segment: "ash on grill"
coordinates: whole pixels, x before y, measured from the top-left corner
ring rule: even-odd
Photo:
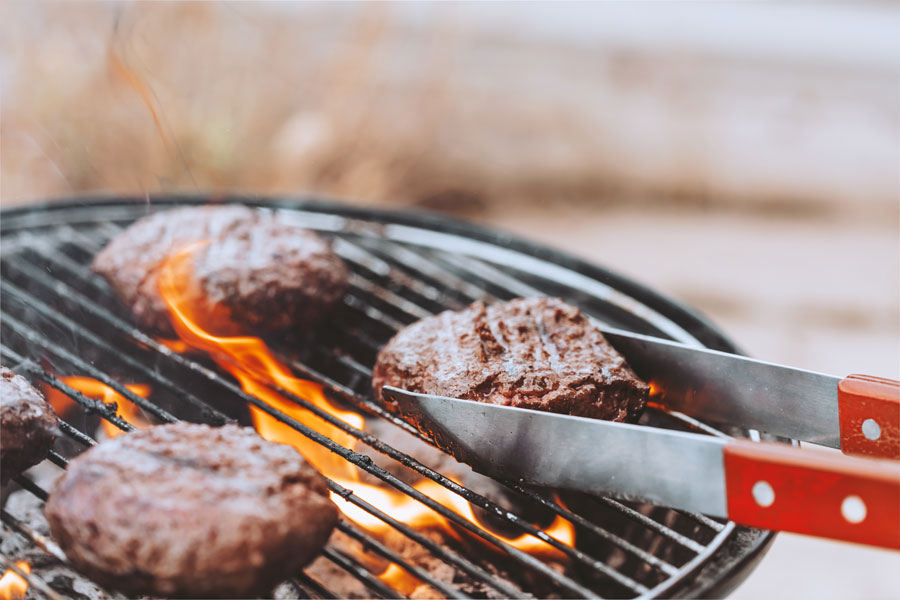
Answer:
[[[363,432],[301,395],[292,394],[269,381],[264,385],[297,409],[314,413],[340,435],[324,436],[244,390],[207,356],[177,352],[136,328],[103,281],[89,271],[90,260],[111,236],[145,212],[142,203],[85,204],[58,209],[6,212],[2,222],[2,334],[0,360],[30,380],[61,392],[79,407],[59,423],[64,434],[46,461],[16,481],[24,490],[13,493],[3,514],[3,557],[10,559],[25,550],[34,567],[32,581],[58,582],[57,591],[76,598],[88,584],[40,549],[42,525],[38,508],[49,484],[41,472],[59,473],[69,458],[94,442],[99,421],[120,431],[133,429],[135,414],[155,423],[184,419],[214,424],[234,421],[251,424],[250,407],[289,427],[297,438],[320,447],[359,475],[354,485],[331,481],[329,487],[369,521],[381,524],[374,532],[344,517],[322,557],[276,590],[279,597],[468,596],[627,597],[693,593],[712,594],[710,585],[726,586],[745,559],[766,546],[770,536],[694,515],[662,508],[628,505],[613,500],[570,495],[561,503],[547,493],[477,476],[419,440],[418,433],[383,410],[370,396],[370,369],[378,349],[403,325],[449,308],[458,309],[476,300],[493,301],[533,295],[557,295],[612,325],[654,335],[669,335],[689,341],[693,332],[720,349],[732,350],[715,331],[680,309],[610,274],[553,253],[473,229],[331,206],[288,212],[289,216],[332,237],[335,249],[350,268],[350,290],[334,314],[315,331],[305,332],[297,339],[267,340],[274,356],[298,378],[315,382],[341,411],[366,418]],[[416,529],[352,492],[375,484],[415,504],[424,503],[453,527]],[[139,407],[141,414],[82,395],[66,383],[64,375],[91,378],[115,391],[117,405]],[[540,532],[557,518],[575,526],[577,544],[570,546]],[[667,427],[711,429],[678,416],[652,411],[645,417]],[[530,554],[509,543],[521,537],[550,551]],[[441,504],[415,489],[423,482],[443,497]],[[147,385],[153,391],[144,397],[122,383]],[[473,520],[446,506],[460,506],[477,517]]]

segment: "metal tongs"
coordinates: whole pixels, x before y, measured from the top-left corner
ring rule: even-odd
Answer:
[[[669,409],[707,421],[723,423],[841,449],[848,456],[779,443],[757,442],[563,415],[405,391],[385,386],[381,394],[441,448],[486,475],[538,485],[650,502],[729,519],[748,526],[795,532],[900,550],[900,382],[869,376],[836,377],[606,328],[603,333],[653,390],[652,399]]]

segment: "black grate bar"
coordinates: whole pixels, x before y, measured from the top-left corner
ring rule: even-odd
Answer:
[[[63,600],[63,598],[39,577],[21,569],[12,561],[0,556],[0,562],[5,570],[13,572],[27,582],[28,586],[28,591],[36,591],[51,600]]]
[[[83,445],[89,447],[97,444],[97,442],[92,438],[88,436],[67,422],[59,418],[58,421],[61,431],[70,437],[74,439]]]
[[[33,480],[22,474],[15,476],[12,480],[14,481],[24,489],[30,492],[44,502],[48,499],[48,493],[36,484]]]
[[[66,285],[66,291],[71,299],[75,300],[81,308],[89,312],[96,317],[102,319],[117,330],[130,338],[139,345],[146,346],[182,367],[206,375],[214,373],[212,371],[193,361],[188,360],[130,324],[118,318],[105,308],[85,297]],[[233,420],[211,407],[201,400],[201,405],[205,405],[207,410],[217,413],[227,422],[232,422]],[[82,274],[75,273],[85,280],[91,280],[90,276],[86,277]]]
[[[122,228],[107,222],[105,222],[93,227],[93,231],[105,237],[101,241],[86,234],[80,229],[66,225],[60,226],[59,232],[65,234],[67,241],[73,238],[77,239],[80,246],[86,246],[92,249],[92,254],[101,249],[112,236],[120,232]],[[104,228],[107,231],[103,232]]]
[[[5,509],[0,509],[0,520],[8,527],[29,541],[35,546],[52,557],[61,562],[66,562],[66,558],[60,547],[49,537],[34,530],[16,517],[7,512]]]
[[[35,309],[46,317],[66,327],[72,332],[90,341],[136,371],[148,380],[168,390],[200,411],[214,423],[222,424],[234,421],[230,418],[168,379],[161,376],[155,371],[129,356],[120,352],[114,352],[110,346],[84,327],[11,283],[7,283],[4,288],[24,303],[28,298],[28,306]],[[42,272],[32,267],[24,268],[18,265],[15,267],[33,280],[37,281],[49,289],[53,289]],[[56,281],[57,293],[64,292],[69,299],[75,299],[79,306],[83,307],[85,303],[81,294],[58,280],[50,280]],[[166,413],[149,401],[145,401],[146,405],[153,408],[148,409],[144,405],[137,403],[142,408],[164,420]]]
[[[365,549],[375,553],[395,564],[423,583],[439,590],[449,598],[465,599],[470,597],[439,580],[405,560],[387,547],[347,521],[338,521],[338,530],[361,543]]]
[[[390,330],[395,332],[406,325],[367,303],[366,298],[378,299],[359,287],[354,290],[360,296],[359,298],[348,295],[344,300],[345,307],[353,313],[360,315],[369,325],[373,322],[380,326],[389,326]],[[37,245],[31,249],[46,259],[62,267],[81,281],[90,285],[103,295],[109,297],[109,291],[101,279],[87,268],[61,253],[52,253]],[[118,329],[127,333],[134,331],[143,334],[132,325],[121,320],[106,309],[95,304],[87,310],[96,316],[123,325]],[[364,332],[355,330],[347,332],[354,339],[374,349],[378,348],[380,344]],[[80,244],[72,243],[86,253],[94,253],[100,246],[93,240],[82,235],[79,239],[86,240]],[[84,307],[83,296],[61,281],[43,276],[42,281],[53,281],[53,285],[58,285],[69,294],[73,293],[78,294],[80,306]],[[416,320],[417,316],[409,315],[408,321]],[[29,274],[40,270],[32,266]],[[85,244],[92,247],[84,248]],[[339,324],[343,328],[345,324]]]
[[[362,576],[359,571],[365,568],[348,557],[343,557],[342,560],[337,561],[332,557],[328,557],[340,567],[348,571],[350,575],[358,579],[363,583],[379,593],[383,594],[385,589],[384,584],[377,578],[373,580],[377,583],[373,585],[371,574],[368,576]],[[64,457],[53,450],[50,450],[47,455],[51,462],[64,469],[68,466],[68,460]],[[361,534],[357,534],[362,541],[366,544],[375,547],[373,544],[380,545],[378,542]],[[41,490],[45,496],[41,499],[45,500],[48,495],[45,491]],[[391,592],[384,597],[392,597],[393,592]],[[385,552],[389,553],[391,552],[382,546]],[[34,489],[40,489],[36,484]],[[345,529],[346,527],[341,521],[339,527],[343,524]],[[328,556],[327,552],[322,553]]]
[[[125,420],[116,415],[117,406],[113,403],[107,403],[89,398],[80,392],[70,387],[54,376],[41,369],[32,363],[26,368],[28,372],[64,394],[85,408],[86,411],[100,416],[124,431],[131,431],[135,428]],[[7,316],[7,323],[14,324],[14,320]]]
[[[326,391],[347,403],[357,406],[360,410],[380,417],[398,427],[413,436],[428,444],[433,445],[431,441],[413,426],[388,411],[381,405],[376,403],[346,387],[341,385],[326,375],[296,360],[287,360],[283,361],[303,378],[310,379],[323,386]],[[276,358],[282,359],[280,355],[276,354]]]
[[[384,584],[369,574],[365,576],[361,574],[362,566],[345,556],[342,560],[336,560],[328,554],[328,549],[322,552],[340,567],[344,569],[352,576],[379,593],[383,593],[387,589]],[[62,562],[67,562],[64,555],[58,546],[46,539],[39,545],[36,536],[38,532],[31,532],[18,520],[4,512],[4,523],[8,515],[11,522],[15,522],[19,527],[20,532],[27,537],[40,548]],[[45,503],[50,495],[31,480],[23,476],[20,476],[14,480]],[[53,450],[49,450],[48,458],[55,464],[64,469],[68,466],[68,460]],[[384,597],[393,597],[394,592],[390,592]]]
[[[168,352],[169,357],[176,357],[194,366],[194,370],[204,375],[213,382],[219,383],[244,400],[256,406],[271,416],[297,430],[301,433],[341,455],[357,466],[390,483],[390,478],[404,486],[409,487],[386,472],[372,465],[369,457],[360,455],[333,442],[328,438],[312,430],[307,428],[297,421],[275,409],[251,395],[247,394],[230,382],[224,379],[214,372],[200,365],[187,360],[177,354]],[[449,511],[429,498],[413,490],[417,494],[433,504],[430,508],[440,507],[436,509],[439,513],[442,508],[448,513],[461,520],[456,514]],[[36,495],[41,495],[42,491],[37,488]],[[60,390],[68,394],[65,387]],[[83,398],[88,402],[94,402],[89,399]],[[72,389],[72,393],[79,394]],[[538,563],[543,567],[543,563]]]
[[[47,459],[54,464],[64,469],[68,466],[68,460],[56,451],[52,449],[48,451]]]
[[[502,517],[524,531],[538,538],[573,558],[603,573],[620,584],[633,591],[640,593],[646,590],[644,586],[627,577],[605,564],[595,560],[580,551],[559,542],[531,524],[524,521],[481,496],[455,483],[404,454],[394,449],[371,435],[351,427],[345,423],[286,390],[270,385],[267,380],[260,381],[272,388],[280,394],[290,398],[332,424],[343,429],[361,441],[435,481],[480,507]],[[499,547],[505,546],[515,552],[521,552],[487,533],[470,525],[468,521],[460,518],[456,513],[447,512],[455,517],[444,516],[453,519],[461,525]],[[520,554],[525,557],[546,568],[545,564],[524,553]],[[550,568],[546,569],[555,574]]]
[[[378,518],[416,542],[447,563],[457,567],[471,577],[493,588],[507,597],[512,598],[522,597],[522,592],[508,583],[498,580],[481,567],[476,565],[467,559],[448,549],[442,547],[415,530],[353,494],[352,490],[348,489],[333,481],[326,478],[329,488],[344,499]],[[596,598],[596,595],[588,593],[585,597]]]
[[[709,518],[702,515],[698,515],[695,513],[684,512],[685,516],[692,518],[704,524],[707,524],[707,522],[714,523],[718,531],[722,529],[725,526],[709,519]],[[312,377],[310,378],[318,379],[317,374],[304,365],[298,361],[292,361],[291,366],[296,368],[297,367],[301,367]],[[614,537],[618,538],[618,536],[614,536],[610,533],[595,525],[591,529],[603,537],[607,539]],[[670,529],[659,523],[651,519],[655,524],[656,522],[657,527],[653,527],[654,530],[662,532],[657,528],[663,528],[668,531],[672,533],[676,536],[681,536]],[[691,545],[681,544],[698,552],[703,550],[703,546],[695,543],[692,547]],[[680,421],[679,416],[680,412],[679,414],[664,412],[661,414],[665,414],[676,420]],[[355,403],[360,404],[360,398],[355,394],[351,394],[349,399],[350,399]],[[724,434],[715,430],[704,425],[701,429],[701,431],[706,431],[706,429],[711,429],[709,430],[715,431],[718,436],[723,436]],[[430,444],[432,442],[424,436],[418,433],[417,437]],[[444,485],[453,491],[458,493],[460,492],[452,488],[448,485],[439,480],[435,479],[435,481]],[[291,394],[285,390],[275,390],[285,395],[291,396]],[[701,423],[697,421],[688,417],[687,420],[691,422],[687,423],[689,425],[693,422],[700,424]],[[649,519],[649,517],[644,517],[644,515],[640,515],[645,518],[640,520],[641,524],[646,524],[644,519]],[[652,557],[652,555],[644,551],[641,551],[645,556]],[[667,572],[666,568],[659,565],[653,565],[658,567]],[[466,496],[462,496],[471,502],[476,503],[476,502]],[[618,509],[617,505],[609,505],[613,508]],[[645,561],[650,564],[654,564],[652,560],[648,560],[650,561]],[[624,551],[628,549],[624,546],[620,545]],[[392,416],[392,421],[398,420],[397,418]],[[634,515],[626,512],[627,515],[633,517]],[[267,382],[263,382],[270,387],[272,387]],[[433,478],[425,473],[421,473],[431,478]],[[671,569],[673,568],[670,564],[667,568]],[[489,508],[482,507],[488,510],[493,510]],[[504,516],[507,514],[504,510],[503,514]],[[690,541],[688,537],[683,539]],[[586,522],[582,517],[580,520]],[[636,514],[641,514],[634,511],[632,511]],[[539,535],[540,539],[545,539]],[[372,371],[368,371],[370,375]],[[655,559],[660,563],[659,559]],[[306,402],[299,399],[304,403]],[[313,410],[316,407],[312,407]],[[410,464],[405,466],[411,466]],[[637,550],[641,550],[635,547]],[[697,550],[698,547],[701,550]],[[414,466],[410,468],[415,468]],[[665,562],[661,564],[666,564]],[[634,554],[638,555],[635,552]],[[555,545],[559,543],[557,542]],[[624,506],[625,505],[619,505]],[[612,541],[612,539],[609,540]],[[623,541],[625,540],[620,540]]]
[[[406,596],[387,586],[367,569],[349,556],[337,550],[327,547],[322,550],[322,555],[335,564],[343,569],[370,589],[374,590],[383,598],[407,598]]]
[[[445,306],[448,299],[444,291],[430,284],[423,278],[410,276],[405,269],[399,269],[374,253],[355,244],[350,237],[339,237],[334,239],[334,249],[345,261],[353,263],[382,280],[388,280],[395,284],[399,284],[415,293],[419,297],[438,306]],[[459,301],[451,301],[451,304],[460,305]]]
[[[113,389],[128,400],[161,420],[172,423],[176,418],[168,412],[148,400],[133,393],[120,383],[105,373],[56,344],[51,343],[40,334],[16,319],[7,314],[4,320],[20,335],[29,341],[41,347],[50,353],[62,358],[77,368],[84,371]],[[84,336],[100,348],[109,348],[103,342],[85,330],[84,332],[91,337]],[[126,364],[140,364],[121,353],[115,355]],[[12,286],[8,285],[4,291],[9,291]]]
[[[406,246],[394,245],[389,248],[375,248],[375,238],[358,237],[353,241],[358,247],[362,247],[370,253],[390,259],[421,279],[434,281],[443,286],[448,290],[462,294],[461,303],[467,303],[475,299],[481,299],[487,302],[493,302],[499,299],[467,281],[457,276],[453,272],[443,269],[439,270],[434,268],[435,264]],[[346,238],[342,238],[346,241],[351,242]]]
[[[531,534],[577,560],[603,573],[625,587],[640,594],[647,590],[642,584],[638,583],[601,562],[595,560],[575,549],[560,543],[540,530],[510,514],[499,507],[491,503],[486,499],[463,487],[456,484],[415,461],[419,468],[409,463],[412,459],[403,455],[406,459],[396,456],[403,453],[392,454],[386,449],[390,447],[369,435],[354,429],[358,433],[356,437],[379,451],[388,455],[402,462],[407,466],[434,480],[469,501],[506,519],[527,533]],[[295,402],[297,401],[323,418],[342,428],[350,426],[320,410],[302,399],[298,398],[286,390],[274,388],[281,394],[292,398]],[[469,522],[460,518],[456,514],[451,512],[457,521],[462,520],[461,524],[468,529],[472,527]],[[97,316],[113,316],[106,310],[101,308],[102,313]],[[534,559],[526,553],[521,553],[545,567],[544,563]],[[480,536],[480,529],[472,532]],[[380,447],[372,446],[371,442],[375,442]],[[370,440],[365,439],[359,435],[368,436]],[[499,539],[495,543],[504,544]],[[409,315],[414,319],[417,315]],[[271,387],[268,382],[262,381]],[[487,534],[491,538],[495,537]]]
[[[505,287],[513,289],[519,294],[525,296],[542,295],[540,291],[478,260],[472,259],[464,260],[454,256],[448,256],[443,258],[456,267],[474,274],[486,280],[501,281]],[[704,550],[703,546],[678,533],[662,524],[614,500],[610,500],[609,506],[634,518],[636,514],[641,517],[638,521],[661,534],[698,553]],[[719,436],[729,437],[721,432],[686,415],[664,411],[660,411],[664,414],[697,430]],[[685,511],[679,511],[684,515],[697,521],[717,531],[721,531],[726,526],[703,515]],[[613,535],[594,525],[593,531],[604,531],[603,537]]]
[[[2,360],[2,364],[16,372],[27,362],[31,362],[10,348],[0,343],[0,360]]]
[[[43,245],[37,244],[29,247],[30,251],[76,275],[80,280],[88,284],[99,292],[105,295],[109,295],[109,289],[102,283],[102,279],[96,275],[87,267],[78,263],[65,254],[57,250],[50,249]],[[55,283],[63,281],[57,278],[51,279]],[[83,252],[88,252],[88,250],[78,246]],[[71,245],[76,245],[73,241]]]
[[[255,397],[235,388],[236,393],[271,416],[284,423],[362,469],[417,500],[442,516],[493,545],[522,564],[529,567],[551,579],[559,585],[579,595],[591,596],[591,592],[570,579],[558,573],[534,557],[507,544],[485,530],[481,529],[385,470],[375,465],[370,457],[344,447]],[[630,585],[625,583],[629,578],[609,568],[614,580],[639,593],[646,591],[645,587],[635,582]],[[375,440],[373,436],[363,433],[364,437],[368,436]]]
[[[342,318],[339,319],[337,314],[333,314],[324,322],[337,333],[342,335],[345,340],[352,341],[354,345],[360,344],[365,347],[374,351],[378,349],[381,344],[366,332],[347,322]],[[347,306],[346,309],[341,312],[340,317],[362,314]],[[388,330],[391,332],[396,330]]]
[[[629,542],[530,490],[516,483],[500,481],[508,488],[532,500],[538,502],[562,517],[589,529],[599,536],[666,573],[671,574],[677,570],[674,566],[635,546]],[[397,451],[398,456],[384,451],[381,447],[366,444],[389,456],[458,494],[468,501],[503,518],[510,522],[517,518],[488,500],[462,486],[458,485],[420,463],[415,459]],[[287,391],[264,381],[262,383],[306,407],[309,403],[301,398],[295,397]],[[354,404],[369,403],[364,397],[351,393],[338,396],[343,400]],[[320,374],[295,361],[290,365],[305,371],[305,377],[319,380]],[[379,406],[378,407],[390,421],[410,427],[406,422]],[[428,438],[413,428],[412,434],[424,442],[433,445]],[[346,430],[347,425],[342,422],[334,424],[361,440],[355,432]],[[318,414],[319,408],[309,404],[309,409]],[[558,548],[559,543],[554,540],[551,544]],[[384,444],[375,438],[377,445]],[[544,539],[540,534],[535,536]],[[533,533],[526,529],[526,533]]]
[[[726,439],[732,439],[732,437],[723,432],[708,425],[697,419],[679,411],[664,409],[654,409],[656,412],[685,427],[692,431]]]
[[[695,520],[701,523],[710,529],[718,533],[724,530],[727,525],[702,514],[694,512],[676,509],[676,512]]]
[[[544,296],[543,292],[511,275],[483,261],[474,258],[453,256],[436,256],[435,259],[443,260],[456,268],[473,276],[471,281],[500,282],[509,289],[513,289],[521,296]],[[660,409],[653,409],[674,421],[693,430],[718,437],[731,438],[726,434],[690,416],[680,412]],[[483,293],[488,293],[485,286],[475,287]],[[480,295],[470,295],[472,301],[478,299]]]
[[[390,329],[396,329],[403,326],[402,321],[406,320],[407,315],[412,320],[432,313],[423,306],[430,306],[432,302],[439,302],[435,299],[439,297],[442,302],[447,303],[458,304],[445,295],[438,289],[424,282],[417,284],[415,277],[398,277],[398,268],[391,265],[394,261],[401,264],[404,271],[415,271],[416,269],[409,265],[415,265],[417,261],[423,266],[427,264],[430,269],[429,274],[432,281],[437,273],[445,279],[457,278],[455,273],[468,271],[467,265],[454,265],[449,262],[453,269],[435,269],[435,262],[422,259],[413,252],[400,247],[389,246],[388,248],[381,248],[382,252],[377,256],[371,250],[368,254],[361,247],[365,245],[365,240],[355,244],[346,240],[342,240],[348,244],[344,248],[351,246],[361,249],[348,261],[358,266],[357,273],[354,277],[353,287],[344,305],[353,312],[363,315],[364,320],[375,319],[374,325],[382,329],[387,325]],[[343,389],[339,397],[344,396],[351,398],[352,403],[358,406],[368,413],[374,412],[396,424],[396,420],[390,414],[380,414],[386,411],[374,411],[373,407],[381,407],[376,404],[334,381],[320,373],[318,377],[309,377],[322,383],[321,377]],[[355,371],[358,376],[352,379],[357,382],[361,376],[365,378],[367,369],[351,356],[339,354],[334,351],[331,356],[332,360],[337,360]],[[98,283],[99,279],[95,276],[86,277],[79,272],[78,276],[82,279],[89,282],[94,288],[100,290],[108,297],[108,289]],[[182,357],[165,348],[165,352],[159,348],[159,344],[144,344],[152,349],[162,353],[172,360]],[[563,517],[567,510],[557,506],[549,500],[545,499],[541,504]],[[184,359],[179,365],[195,372],[199,369],[207,369],[189,359]],[[638,521],[648,520],[654,523],[659,527],[676,535],[680,535],[661,524],[633,510],[639,517]],[[85,269],[64,255],[61,254],[50,258],[57,263],[60,257],[78,267],[81,272]],[[94,238],[88,238],[77,231],[77,237],[88,241],[90,246],[96,246],[99,242]],[[101,309],[102,313],[97,315],[105,321],[109,321],[108,317],[117,318],[104,309]],[[720,530],[725,526],[700,515],[698,520],[707,520]],[[390,279],[390,290],[383,286],[379,277]],[[372,472],[364,466],[345,456],[349,461],[354,463],[357,467]],[[273,415],[263,407],[258,407],[284,423],[285,420]],[[571,519],[578,524],[584,526],[584,524],[576,521],[582,517],[572,514],[578,519]],[[665,571],[671,573],[649,561],[644,561]],[[489,295],[482,292],[479,297],[484,298]],[[478,289],[469,284],[469,291]],[[357,454],[348,449],[342,448],[353,455]],[[706,550],[701,544],[695,544],[702,550]],[[378,343],[366,344],[376,348]],[[343,455],[341,451],[331,448],[331,450]],[[303,431],[298,429],[302,433],[308,437],[312,437]],[[391,482],[383,477],[379,478],[391,484]],[[406,465],[414,470],[418,470],[414,466]],[[460,488],[468,492],[475,494],[466,488]],[[459,293],[458,287],[451,292]],[[288,425],[297,428],[294,424],[287,422]],[[50,277],[45,277],[45,281],[51,281]],[[687,517],[695,517],[688,512]],[[473,258],[473,262],[478,261],[477,257]],[[75,233],[75,229],[66,228]],[[126,324],[126,328],[135,329]],[[438,473],[434,472],[437,476],[444,478]],[[665,531],[656,530],[665,535]],[[403,259],[396,259],[399,254]],[[291,365],[296,368],[296,361]],[[445,515],[444,516],[451,519],[454,517]],[[452,490],[464,497],[456,490]],[[375,239],[370,242],[374,245]],[[489,280],[484,283],[493,283]],[[136,340],[135,335],[130,337]],[[371,474],[379,476],[376,472]],[[434,509],[440,514],[440,510]],[[592,528],[598,528],[595,524]],[[605,532],[608,536],[612,534]],[[387,448],[394,449],[386,445]],[[672,569],[671,564],[668,569]],[[433,480],[440,482],[432,477]],[[283,392],[282,395],[288,395]],[[401,460],[395,457],[395,460]],[[343,254],[347,254],[346,250]]]
[[[343,303],[350,308],[364,315],[373,322],[377,323],[381,326],[386,326],[395,331],[403,328],[406,324],[399,321],[373,306],[366,300],[366,293],[360,294],[360,290],[351,287],[343,299]]]
[[[383,281],[391,292],[382,298],[385,302],[401,306],[407,301],[415,304],[407,308],[408,312],[415,312],[421,307],[428,307],[424,310],[429,314],[435,310],[443,310],[447,308],[446,298],[437,290],[421,281],[413,279],[401,271],[392,268],[364,250],[346,243],[335,244],[337,253],[345,263],[353,267],[350,283],[378,295],[383,293],[376,288],[369,289],[373,284],[380,285]],[[398,289],[404,290],[411,298],[396,295]],[[335,242],[344,242],[340,238]]]
[[[516,290],[520,295],[527,296],[543,295],[541,291],[479,260],[473,259],[465,260],[456,256],[449,256],[444,259],[459,268],[474,274],[485,280],[500,281],[505,287]],[[728,435],[690,416],[677,411],[658,410],[659,413],[693,430],[718,437],[731,438]],[[701,514],[685,511],[678,511],[687,516],[717,531],[720,531],[726,526]]]
[[[351,271],[348,275],[348,281],[350,286],[371,295],[388,304],[395,306],[418,319],[424,318],[431,315],[432,313],[419,307],[418,305],[371,281],[355,272]]]
[[[342,352],[337,348],[331,348],[331,355],[334,360],[363,378],[371,378],[371,369],[370,369],[361,363],[354,357]]]
[[[637,556],[649,564],[656,566],[667,573],[674,567],[619,537],[575,514],[513,482],[501,482],[507,487],[543,504],[561,516],[586,527],[598,535]],[[420,432],[379,405],[375,405],[367,399],[337,384],[331,391],[344,401],[371,409],[394,424],[399,426],[430,446],[434,443]],[[683,546],[698,552],[704,548],[663,525],[619,503],[615,503],[608,506],[662,534],[661,528],[674,534],[678,538],[672,538]],[[291,367],[307,378],[315,380],[319,383],[332,382],[330,379],[298,361],[290,361]],[[648,526],[647,520],[652,522],[655,526]],[[680,543],[681,538],[689,543]],[[693,512],[685,516],[694,517]],[[698,515],[704,519],[709,517]],[[627,509],[622,511],[619,507]]]
[[[428,439],[424,436],[414,427],[388,411],[382,406],[342,385],[326,375],[296,360],[290,359],[274,351],[275,357],[281,362],[289,366],[300,378],[312,380],[322,386],[328,395],[334,396],[347,403],[354,405],[362,411],[368,414],[380,417],[424,441],[430,443]]]
[[[402,305],[408,302],[379,285],[371,282],[351,271],[349,275],[350,287],[343,300],[344,303],[362,313],[376,323],[387,325],[396,330],[403,328],[406,325],[371,304],[367,299],[374,299],[393,306],[392,300],[400,301]],[[80,242],[74,244],[86,253],[93,254],[104,246],[98,241],[80,234],[79,238]],[[121,232],[123,229],[106,221],[99,229],[107,229],[107,236],[111,237]],[[415,304],[408,303],[407,307],[416,310]],[[412,316],[411,321],[421,317]],[[431,313],[421,313],[426,316]]]
[[[327,600],[337,600],[337,596],[312,577],[305,573],[302,572],[293,578],[295,584],[308,591],[311,591],[320,598]]]
[[[607,565],[588,556],[576,548],[565,545],[516,515],[506,510],[479,494],[459,484],[428,467],[412,457],[396,449],[370,434],[348,424],[293,393],[260,377],[254,373],[250,373],[257,381],[273,391],[310,411],[325,421],[347,433],[377,451],[386,455],[423,476],[432,480],[458,495],[470,503],[494,514],[526,533],[531,535],[550,545],[570,557],[606,575],[620,584],[639,593],[647,590],[641,584],[623,575]],[[481,529],[472,530],[468,520],[460,521],[458,515],[456,521],[486,540],[499,546],[496,542],[480,533]],[[512,547],[498,540],[503,546]]]
[[[541,495],[517,483],[505,480],[504,485],[513,490],[538,503],[566,519],[590,531],[599,537],[617,546],[621,549],[636,556],[648,564],[653,566],[669,576],[676,573],[678,569],[673,565],[636,546],[624,539],[606,530]]]
[[[494,268],[477,258],[463,255],[459,256],[444,254],[439,256],[432,253],[434,258],[452,269],[458,270],[477,276],[477,280],[489,282],[507,292],[511,292],[512,297],[547,296],[544,292],[504,272]]]
[[[541,531],[527,524],[526,531],[552,545],[558,549],[571,556],[606,574],[621,584],[634,590],[635,587],[641,585],[631,580],[632,586],[626,581],[621,581],[625,578],[617,571],[598,561],[595,561],[579,551],[576,551],[558,542]],[[486,507],[483,503],[479,503],[482,507],[501,515],[508,515],[507,511],[503,511],[493,507]],[[441,483],[447,487],[447,483],[436,480]],[[534,531],[527,531],[528,526]],[[459,491],[451,488],[454,492],[459,493]],[[340,422],[342,426],[344,422]]]
[[[623,504],[617,500],[606,497],[597,497],[597,500],[618,511],[624,513],[645,526],[653,530],[674,542],[697,553],[702,553],[705,549],[703,545],[669,528],[655,520]]]

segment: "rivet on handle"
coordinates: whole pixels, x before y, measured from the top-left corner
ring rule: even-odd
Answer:
[[[723,448],[726,484],[728,517],[739,523],[757,527],[787,531],[896,549],[900,549],[900,464],[894,461],[851,457],[815,449],[801,449],[785,444],[751,442],[743,440],[731,440]]]
[[[757,504],[762,507],[769,507],[774,503],[775,495],[773,488],[767,481],[759,480],[752,486],[752,495]]]
[[[865,519],[867,512],[866,506],[863,500],[858,495],[850,495],[845,498],[841,505],[841,515],[849,522],[855,524],[860,523]]]
[[[863,421],[861,428],[863,434],[868,440],[877,441],[881,436],[881,429],[877,422],[873,419],[869,418]]]
[[[892,380],[863,375],[851,375],[838,383],[838,406],[841,447],[842,453],[887,458],[900,459],[900,382]]]

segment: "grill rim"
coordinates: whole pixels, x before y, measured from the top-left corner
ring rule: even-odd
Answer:
[[[61,197],[34,204],[0,209],[0,233],[4,237],[19,230],[77,224],[81,222],[64,213],[74,210],[101,209],[105,207],[146,205],[148,214],[152,205],[165,206],[217,203],[300,210],[381,224],[397,224],[461,236],[501,247],[552,263],[603,283],[649,307],[681,327],[707,347],[742,354],[739,348],[707,318],[694,309],[613,271],[562,251],[509,233],[440,214],[421,210],[378,209],[353,205],[347,200],[312,194],[295,195],[211,194],[193,192],[145,195],[89,194]],[[768,549],[775,536],[774,532],[735,526],[710,554],[682,573],[649,590],[655,596],[702,596],[727,594],[746,578]],[[64,218],[55,221],[46,217],[53,214],[62,214]],[[100,218],[92,218],[86,222],[97,223]]]
[[[191,192],[142,195],[119,195],[111,193],[75,195],[51,198],[39,203],[0,209],[0,235],[6,235],[14,230],[30,227],[28,223],[9,223],[9,219],[20,219],[30,214],[62,211],[73,208],[103,207],[120,204],[145,205],[149,207],[154,204],[169,205],[218,203],[225,204],[242,204],[275,209],[281,208],[328,214],[386,224],[399,224],[467,237],[529,255],[558,265],[601,282],[637,300],[667,318],[677,323],[705,346],[726,352],[745,354],[740,348],[699,311],[607,267],[598,265],[558,249],[538,243],[500,229],[480,225],[424,209],[405,210],[361,207],[350,200],[315,194],[283,195],[226,194]]]

